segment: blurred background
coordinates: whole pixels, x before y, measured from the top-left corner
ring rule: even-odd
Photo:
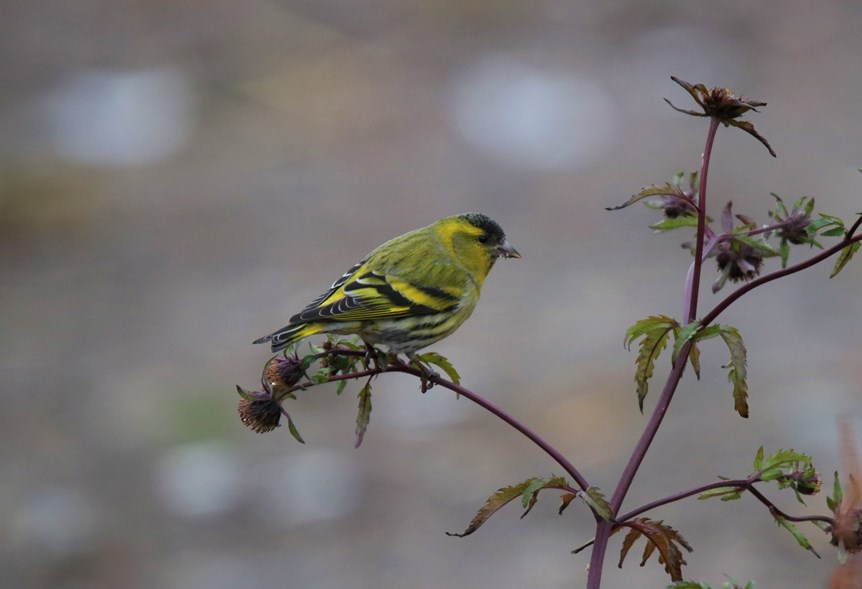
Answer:
[[[361,449],[353,450],[357,385],[338,396],[323,386],[287,404],[308,444],[298,445],[284,429],[260,436],[243,427],[236,413],[236,384],[255,389],[269,350],[249,342],[275,329],[369,250],[389,238],[453,213],[477,210],[496,218],[524,257],[496,265],[475,315],[456,335],[433,347],[459,367],[464,384],[511,411],[565,452],[594,485],[611,490],[647,418],[638,412],[633,382],[635,354],[622,348],[624,328],[648,314],[682,314],[682,286],[690,258],[678,245],[690,235],[653,235],[646,227],[659,216],[642,207],[606,212],[645,185],[698,168],[706,122],[674,113],[661,99],[689,109],[694,103],[669,77],[728,87],[770,105],[749,117],[779,153],[774,160],[755,139],[734,129],[720,129],[710,181],[712,216],[731,198],[737,210],[764,222],[775,191],[787,199],[816,195],[818,210],[847,217],[862,209],[859,94],[862,89],[862,5],[848,1],[727,2],[510,0],[199,0],[3,2],[0,30],[0,365],[3,374],[0,425],[0,586],[12,588],[469,588],[583,586],[588,555],[569,552],[592,537],[592,520],[579,505],[558,516],[556,498],[548,494],[522,522],[518,506],[505,509],[469,539],[452,538],[496,488],[561,470],[520,435],[466,401],[437,388],[420,396],[417,381],[393,374],[377,380],[370,428]],[[629,507],[724,476],[747,475],[758,446],[809,451],[827,480],[840,464],[836,417],[859,418],[862,395],[862,263],[831,280],[829,263],[756,291],[730,308],[721,320],[740,328],[749,349],[750,420],[734,414],[721,343],[703,345],[703,380],[686,378],[625,505]],[[683,532],[694,548],[685,575],[719,585],[728,574],[763,587],[820,587],[834,565],[834,552],[813,527],[803,527],[825,558],[817,560],[774,524],[763,506],[748,498],[732,503],[687,501],[652,513]],[[663,587],[668,579],[655,560],[639,569],[640,548],[617,570],[618,537],[607,558],[605,587]],[[645,410],[651,411],[669,363],[661,361]],[[792,499],[769,492],[789,512],[807,512]],[[707,310],[731,289],[714,296],[705,286],[702,305]],[[821,496],[809,500],[810,512],[826,510]]]

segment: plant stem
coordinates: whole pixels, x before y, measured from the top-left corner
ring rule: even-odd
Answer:
[[[610,504],[612,513],[617,514],[643,460],[660,426],[684,371],[691,348],[691,343],[687,342],[681,349],[668,377],[658,402],[615,488]],[[698,220],[694,262],[686,279],[685,298],[686,302],[685,313],[687,323],[694,321],[696,317],[706,233],[707,180],[712,150],[719,124],[719,119],[712,117],[707,135],[699,178],[698,201]],[[604,557],[612,526],[612,522],[598,521],[594,546],[590,564],[587,589],[600,589]]]
[[[706,216],[707,195],[706,191],[711,154],[720,120],[714,117],[711,118],[702,160],[701,170],[699,176],[698,205],[698,221],[693,270],[690,279],[690,285],[687,284],[686,291],[688,295],[686,298],[687,302],[686,322],[690,323],[696,319],[698,299],[704,249],[704,243],[706,232]]]
[[[862,241],[862,235],[852,235],[862,222],[862,216],[847,233],[853,237],[847,237],[839,243],[804,261],[762,276],[740,287],[716,305],[708,314],[704,316],[701,322],[703,326],[709,325],[728,307],[734,302],[750,291],[769,282],[795,273],[810,267],[834,255],[852,243]]]
[[[428,381],[453,391],[485,409],[504,421],[529,439],[544,451],[570,475],[581,489],[585,491],[589,488],[589,484],[582,474],[556,449],[536,433],[513,416],[476,393],[459,385],[435,375],[427,377]],[[423,376],[420,371],[403,364],[390,364],[384,372],[401,372],[410,374],[419,377]]]

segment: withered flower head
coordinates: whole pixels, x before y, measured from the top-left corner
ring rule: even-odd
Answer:
[[[290,356],[276,356],[268,361],[263,371],[261,379],[265,390],[271,393],[272,397],[278,400],[289,394],[288,392],[290,388],[297,384],[304,374],[302,366],[302,360],[296,355]]]
[[[716,248],[718,252],[716,256],[717,265],[721,275],[712,287],[713,292],[720,290],[728,278],[733,282],[748,281],[759,275],[763,266],[763,254],[755,248],[738,240],[724,241]]]
[[[671,75],[671,79],[685,89],[700,107],[702,112],[678,108],[667,99],[664,100],[676,111],[699,117],[709,117],[717,120],[727,126],[733,126],[741,129],[758,139],[769,151],[774,158],[775,153],[765,138],[758,134],[752,123],[738,119],[749,111],[759,112],[756,107],[764,106],[768,103],[738,97],[729,88],[714,87],[708,90],[703,83],[692,84]]]
[[[802,495],[814,495],[818,493],[822,486],[822,480],[819,473],[815,470],[813,466],[809,466],[806,470],[794,473],[794,487],[797,492]]]
[[[697,210],[691,202],[679,197],[672,195],[662,195],[659,205],[665,217],[672,219],[680,217],[692,217],[697,215]]]
[[[238,391],[242,397],[238,405],[238,412],[244,425],[258,433],[263,433],[271,431],[279,426],[280,419],[282,414],[280,406],[274,401],[269,393],[254,391],[246,391],[237,386]]]
[[[779,237],[793,244],[809,243],[810,239],[806,229],[811,222],[811,218],[804,208],[795,207],[784,215],[777,211],[771,216],[782,225],[776,232]]]

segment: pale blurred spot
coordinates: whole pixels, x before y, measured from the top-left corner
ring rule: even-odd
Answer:
[[[458,130],[471,145],[487,156],[510,165],[542,170],[561,168],[582,168],[602,158],[610,147],[613,136],[614,112],[610,95],[591,79],[567,72],[544,70],[503,58],[491,58],[480,62],[456,79],[454,95],[454,122]]]
[[[360,504],[362,475],[355,461],[344,453],[331,450],[309,450],[303,449],[301,453],[282,456],[259,464],[252,474],[252,479],[261,488],[261,498],[258,504],[264,511],[267,518],[276,517],[289,526],[340,519],[355,511]]]
[[[193,124],[194,104],[189,79],[176,68],[163,67],[131,71],[99,69],[82,70],[71,75],[50,95],[47,105],[52,141],[57,152],[63,157],[73,162],[101,166],[135,166],[150,164],[173,155],[185,145],[191,133]]]
[[[473,405],[465,399],[456,399],[455,393],[441,387],[435,387],[422,396],[418,391],[419,381],[417,380],[403,387],[407,391],[395,391],[395,394],[386,395],[385,402],[378,403],[372,416],[372,421],[376,421],[386,428],[391,428],[403,437],[412,440],[420,440],[438,435],[441,430],[469,419]],[[398,394],[411,392],[416,394]]]
[[[77,491],[57,487],[34,491],[28,494],[10,522],[9,530],[12,543],[25,546],[32,550],[58,556],[79,553],[91,548],[95,539],[96,525],[95,509],[90,500]]]
[[[241,484],[238,461],[235,456],[225,445],[213,442],[199,442],[173,448],[164,455],[156,471],[156,487],[159,498],[166,509],[176,515],[193,518],[212,516],[227,511],[236,505],[241,493]]]

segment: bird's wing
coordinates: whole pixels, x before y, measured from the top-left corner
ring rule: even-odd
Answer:
[[[384,318],[393,318],[432,314],[454,309],[460,304],[460,298],[456,293],[458,289],[446,287],[439,288],[421,284],[417,281],[391,275],[381,268],[375,269],[365,260],[355,266],[335,282],[330,289],[310,304],[301,312],[290,319],[290,323],[303,323],[315,321],[360,321]]]

